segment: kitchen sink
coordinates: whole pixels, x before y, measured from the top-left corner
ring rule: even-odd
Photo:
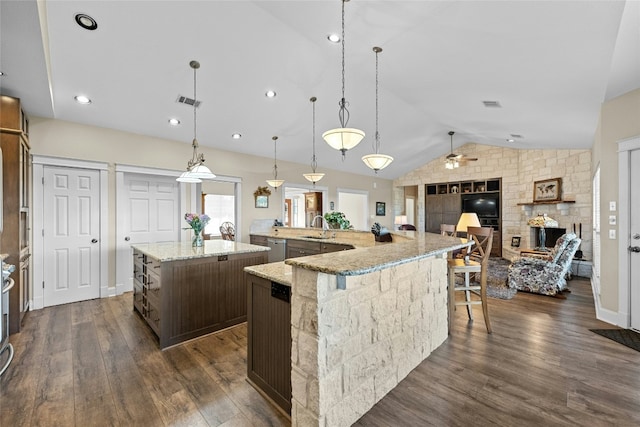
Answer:
[[[307,238],[311,239],[324,240],[328,239],[328,237],[326,237],[315,235],[311,235],[307,236],[299,236],[302,238]]]

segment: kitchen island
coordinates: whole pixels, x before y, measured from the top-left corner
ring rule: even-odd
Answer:
[[[265,296],[270,283],[290,286],[290,329],[283,326],[266,329],[263,333],[279,334],[278,340],[261,337],[264,343],[281,342],[290,332],[291,346],[286,348],[290,353],[291,418],[293,426],[347,426],[353,424],[447,338],[448,326],[446,253],[469,245],[467,240],[427,233],[417,233],[410,237],[393,235],[396,243],[378,244],[353,244],[356,249],[285,260],[285,267],[270,264],[246,268],[247,275],[257,277],[246,281],[256,289],[260,280],[265,280]],[[277,403],[285,397],[286,389],[270,383],[266,388],[256,384]],[[261,326],[253,324],[250,312],[248,330],[252,331]],[[349,240],[344,233],[340,240]],[[275,295],[282,287],[276,285]],[[254,351],[253,357],[261,356]],[[280,403],[284,410],[290,409]]]
[[[192,247],[191,242],[175,242],[132,245],[134,261],[134,307],[159,338],[160,349],[165,348],[202,335],[223,329],[246,321],[247,298],[243,267],[266,263],[268,248],[231,241],[207,240],[202,247]]]

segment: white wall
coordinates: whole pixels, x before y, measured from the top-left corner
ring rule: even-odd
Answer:
[[[57,120],[32,117],[30,123],[30,141],[33,154],[105,162],[109,164],[109,208],[108,212],[109,242],[109,286],[115,285],[115,247],[116,217],[115,202],[116,198],[115,163],[182,171],[192,154],[191,141],[180,142]],[[272,177],[272,159],[212,149],[201,145],[200,150],[205,156],[208,165],[215,174],[242,178],[242,193],[241,197],[242,211],[241,226],[237,231],[244,243],[249,241],[248,232],[252,219],[269,219],[282,218],[283,191],[272,192],[267,209],[255,208],[253,192],[260,186],[266,186],[265,180]],[[376,208],[370,203],[385,201],[390,205],[392,197],[392,184],[391,180],[375,179],[377,189],[373,187],[374,177],[340,172],[328,168],[321,183],[328,188],[328,201],[337,200],[337,188],[347,182],[353,188],[369,192],[370,211]],[[279,176],[291,183],[303,186],[306,181],[302,174],[308,171],[308,165],[289,162],[278,161]],[[340,155],[336,153],[336,163],[340,162]]]

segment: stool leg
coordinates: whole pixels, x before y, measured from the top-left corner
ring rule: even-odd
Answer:
[[[481,272],[481,288],[480,292],[482,305],[483,315],[488,333],[491,334],[492,330],[488,311],[487,296],[487,273],[484,267]]]
[[[455,293],[454,295],[455,287],[455,275],[451,269],[449,269],[448,274],[448,303],[449,307],[448,312],[448,323],[449,333],[450,333],[452,325],[453,318],[453,314],[455,309]]]
[[[468,289],[465,292],[465,301],[467,302],[466,306],[469,318],[472,322],[473,318],[473,313],[471,303],[470,305],[471,299],[471,293]],[[469,272],[465,272],[465,287],[469,289],[470,283],[470,274]]]

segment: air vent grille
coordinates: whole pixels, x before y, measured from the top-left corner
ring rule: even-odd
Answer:
[[[501,106],[499,102],[497,101],[482,101],[485,107],[490,108],[501,108]]]
[[[517,134],[511,134],[509,135],[513,138],[524,138],[523,135]]]
[[[195,99],[180,95],[178,95],[176,102],[190,106],[197,108],[201,105],[201,101]]]

